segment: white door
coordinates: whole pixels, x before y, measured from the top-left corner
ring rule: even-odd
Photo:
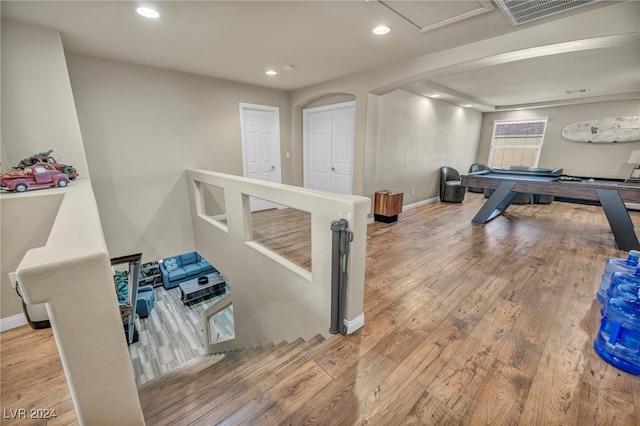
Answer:
[[[355,124],[355,106],[348,108],[344,108],[333,111],[332,162],[332,191],[338,193],[351,194],[353,186],[353,164],[354,146]]]
[[[331,191],[332,144],[332,111],[320,111],[309,114],[306,127],[308,131],[308,146],[305,147],[308,159],[308,167],[304,167],[307,171],[308,177],[305,187],[326,191]]]
[[[353,186],[353,166],[355,123],[355,101],[308,109],[303,110],[303,122],[305,170],[305,187],[337,193],[351,194]]]
[[[277,183],[281,183],[280,141],[279,122],[279,108],[268,106],[240,103],[241,138],[242,140],[244,176]],[[278,207],[279,205],[251,197],[251,210],[255,211]]]

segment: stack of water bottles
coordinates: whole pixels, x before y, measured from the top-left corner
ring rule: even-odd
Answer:
[[[638,267],[638,261],[640,257],[640,251],[631,250],[627,259],[608,259],[597,296],[598,300],[603,303],[601,326],[594,343],[595,350],[604,360],[622,370],[635,375],[640,375],[640,267]]]

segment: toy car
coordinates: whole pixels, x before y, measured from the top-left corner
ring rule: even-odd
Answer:
[[[28,158],[22,160],[18,166],[14,169],[20,170],[30,165],[34,165],[40,163],[46,163],[50,164],[58,170],[64,173],[68,176],[70,180],[75,180],[78,175],[77,170],[72,166],[61,163],[58,163],[50,154],[54,151],[51,150],[34,154]]]
[[[53,165],[46,163],[39,163],[32,166],[28,166],[21,170],[15,170],[5,173],[0,176],[0,185],[10,191],[23,192],[30,188],[47,187],[66,187],[69,182],[69,177],[64,173],[56,169]]]

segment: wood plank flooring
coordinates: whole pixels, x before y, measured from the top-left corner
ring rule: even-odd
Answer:
[[[252,236],[254,241],[258,242],[298,265],[310,271],[311,267],[311,214],[306,212],[292,208],[276,209],[252,212]]]
[[[601,360],[591,347],[600,322],[599,305],[594,296],[607,258],[627,255],[615,249],[611,233],[601,207],[554,202],[550,205],[518,205],[485,226],[469,222],[485,200],[482,195],[468,193],[463,204],[434,203],[402,213],[397,224],[376,223],[368,227],[367,265],[365,293],[366,326],[352,335],[292,342],[219,356],[196,358],[139,388],[140,398],[148,425],[270,424],[369,425],[468,425],[487,424],[640,425],[640,377],[624,373]],[[1,397],[3,408],[55,408],[59,417],[49,424],[77,424],[50,330],[35,331],[25,327],[0,334],[2,360]],[[636,227],[640,228],[640,212],[629,212]],[[8,419],[3,424],[25,424]]]

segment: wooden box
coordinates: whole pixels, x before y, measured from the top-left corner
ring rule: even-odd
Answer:
[[[374,216],[375,220],[387,223],[395,222],[398,218],[398,214],[402,212],[403,202],[403,192],[394,192],[386,190],[375,192],[374,207]]]

